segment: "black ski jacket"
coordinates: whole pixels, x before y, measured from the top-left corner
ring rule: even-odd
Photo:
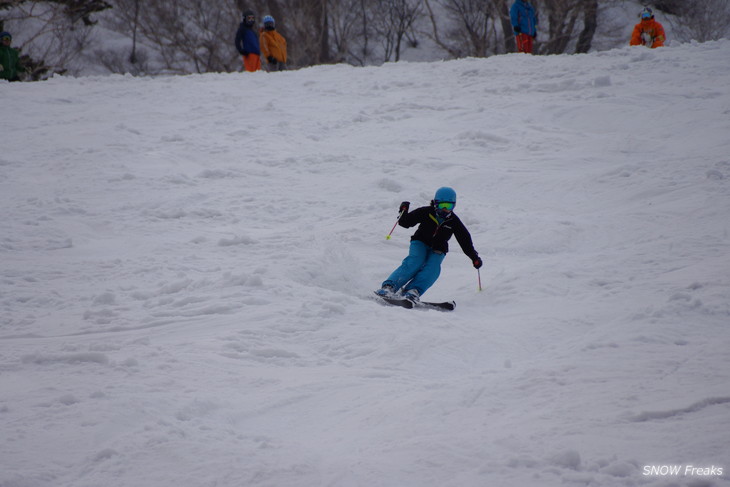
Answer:
[[[437,252],[447,253],[449,249],[448,240],[454,235],[465,254],[473,261],[478,257],[478,252],[474,249],[471,235],[456,214],[452,213],[440,223],[432,206],[425,206],[403,214],[398,222],[400,226],[408,228],[419,225],[411,240],[419,240]]]

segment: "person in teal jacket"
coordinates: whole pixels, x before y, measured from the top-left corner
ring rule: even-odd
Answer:
[[[10,81],[20,81],[19,74],[23,69],[19,60],[19,53],[17,49],[11,47],[12,37],[10,33],[6,31],[0,32],[0,79],[4,79]]]
[[[516,37],[517,48],[518,52],[532,54],[534,42],[537,34],[536,30],[538,21],[535,9],[527,0],[515,0],[510,10],[511,23]]]

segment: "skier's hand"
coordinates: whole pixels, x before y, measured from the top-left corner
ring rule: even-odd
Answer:
[[[521,29],[519,25],[518,26],[514,26],[513,28],[514,32],[518,34],[521,33]]]
[[[477,256],[473,261],[473,265],[475,269],[478,269],[482,267],[483,263],[481,258]]]
[[[276,64],[277,62],[276,58],[275,58],[272,56],[268,56],[267,58],[268,62],[272,64]]]
[[[409,209],[410,203],[411,202],[405,201],[403,202],[402,202],[399,208],[399,212],[402,213],[407,213]]]
[[[4,71],[4,67],[1,63],[0,66],[0,72]]]

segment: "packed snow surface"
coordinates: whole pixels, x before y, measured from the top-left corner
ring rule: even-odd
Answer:
[[[234,73],[152,78],[108,76],[0,85],[2,146],[0,174],[0,487],[334,486],[403,487],[564,486],[729,486],[730,474],[730,40],[653,49],[630,47],[585,55],[537,56],[513,55],[430,63],[402,63],[373,67],[324,66],[280,73]],[[485,263],[479,275],[454,241],[429,300],[456,300],[456,311],[408,310],[380,305],[371,294],[406,255],[412,229],[397,228],[388,240],[401,200],[424,206],[442,184],[458,191],[457,213],[466,224]]]

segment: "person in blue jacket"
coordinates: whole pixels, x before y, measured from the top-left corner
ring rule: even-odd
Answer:
[[[537,34],[536,30],[538,21],[535,9],[527,0],[515,0],[510,10],[511,23],[516,37],[517,51],[525,53],[532,54],[534,42]]]
[[[249,72],[257,71],[261,69],[261,56],[259,36],[255,28],[256,24],[255,12],[249,10],[243,11],[243,19],[238,28],[235,39],[235,47],[242,56],[244,69]]]
[[[482,261],[473,245],[471,235],[463,223],[453,211],[456,203],[456,193],[451,187],[441,187],[436,192],[430,205],[421,207],[409,212],[410,203],[406,201],[400,204],[401,215],[398,221],[400,226],[407,228],[419,226],[412,236],[408,255],[383,283],[381,288],[375,294],[386,297],[396,296],[401,290],[403,298],[416,302],[436,281],[440,275],[441,265],[449,249],[448,240],[454,235],[462,250],[469,258],[476,269],[482,267]]]

